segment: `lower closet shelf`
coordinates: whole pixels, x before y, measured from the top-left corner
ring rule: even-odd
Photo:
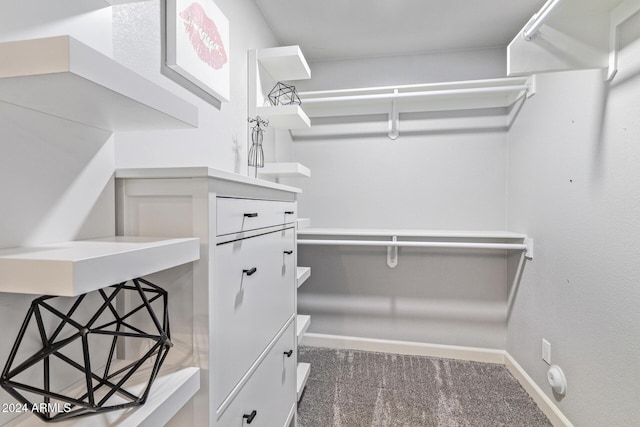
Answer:
[[[164,425],[191,399],[200,388],[200,369],[196,367],[187,367],[179,368],[168,366],[161,369],[152,385],[149,395],[145,404],[138,407],[79,417],[54,423],[55,427],[114,427],[118,426],[137,427],[152,427]],[[141,392],[150,374],[150,367],[140,371],[131,377],[127,390],[133,393]],[[5,425],[5,427],[36,427],[46,425],[37,416],[30,414],[21,416]],[[119,361],[113,365],[113,369],[117,370],[119,366],[125,366],[131,362]],[[80,385],[73,385],[68,389],[72,389]],[[114,395],[113,399],[117,399]]]
[[[309,278],[311,274],[311,270],[310,267],[300,267],[298,266],[296,271],[297,279],[297,287],[299,287]]]
[[[311,365],[308,363],[304,363],[300,362],[297,366],[297,400],[299,401],[302,395],[302,393],[306,385],[307,381],[309,377]]]
[[[298,343],[299,343],[308,329],[310,325],[311,320],[311,316],[307,315],[302,315],[298,314],[297,317],[297,337]]]

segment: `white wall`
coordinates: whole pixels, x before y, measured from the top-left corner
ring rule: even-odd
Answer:
[[[509,134],[509,228],[525,232],[536,238],[536,257],[525,268],[508,326],[508,350],[576,426],[631,426],[640,424],[640,413],[637,402],[640,391],[638,357],[640,353],[639,270],[640,247],[636,244],[640,231],[640,143],[640,13],[624,26],[619,72],[611,86],[604,82],[600,70],[539,75],[537,94],[526,103]],[[552,345],[551,360],[565,371],[569,390],[563,399],[554,396],[546,381],[547,366],[541,359],[541,338],[546,338]]]
[[[300,138],[294,142],[294,159],[311,168],[312,177],[295,181],[304,190],[299,199],[299,216],[311,218],[313,227],[493,230],[504,230],[506,225],[506,168],[507,160],[506,129],[494,126],[496,113],[504,115],[503,109],[484,112],[454,112],[400,115],[400,138],[393,142],[385,134],[368,133],[363,122],[374,123],[384,130],[385,116],[313,120],[314,129],[340,129],[349,135],[327,131],[323,137]],[[386,248],[328,247],[300,246],[298,264],[312,267],[312,276],[299,291],[299,312],[312,315],[311,332],[504,349],[506,336],[506,261],[501,254],[400,249],[399,267],[391,270],[386,266]],[[500,50],[475,51],[312,63],[312,79],[302,87],[309,90],[433,82],[456,78],[467,80],[504,76],[504,53]]]
[[[231,83],[230,102],[215,106],[203,100],[160,73],[162,52],[161,33],[161,3],[157,0],[114,7],[114,57],[120,62],[155,82],[197,105],[199,109],[199,128],[190,130],[121,133],[116,136],[116,167],[208,166],[243,174],[247,173],[246,159],[248,150],[247,95],[247,50],[254,48],[277,46],[277,42],[253,1],[220,0],[215,3],[230,21],[230,49]],[[275,129],[267,129],[264,142],[265,156],[268,162],[276,159]],[[278,150],[278,161],[289,160],[291,148],[288,133],[279,133]]]

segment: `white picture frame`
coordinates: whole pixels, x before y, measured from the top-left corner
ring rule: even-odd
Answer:
[[[210,95],[222,102],[228,102],[230,98],[229,35],[229,21],[212,0],[166,0],[166,65]]]

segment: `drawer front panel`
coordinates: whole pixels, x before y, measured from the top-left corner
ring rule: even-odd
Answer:
[[[295,273],[294,228],[282,230],[216,246],[214,269],[215,278],[213,292],[213,347],[215,354],[213,362],[214,379],[214,402],[216,409],[228,395],[294,312]]]
[[[295,366],[295,354],[288,358],[285,352],[296,351],[294,346],[295,340],[294,322],[293,321],[242,389],[222,414],[216,425],[221,426],[247,426],[245,415],[249,416],[255,411],[250,427],[284,427],[292,407],[296,401]]]
[[[285,224],[293,223],[297,220],[296,202],[271,201],[246,199],[217,198],[217,236]]]

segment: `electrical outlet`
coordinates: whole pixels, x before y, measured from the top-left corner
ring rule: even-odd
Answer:
[[[542,339],[542,358],[546,363],[550,365],[551,363],[551,345],[546,339]]]

